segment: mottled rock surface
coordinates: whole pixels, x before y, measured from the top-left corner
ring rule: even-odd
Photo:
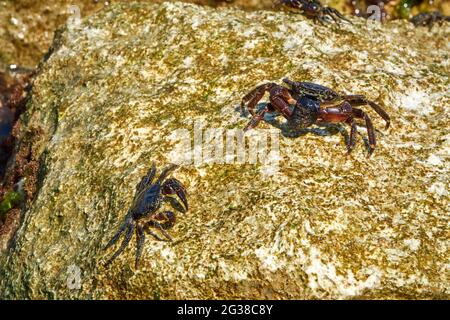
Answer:
[[[0,71],[4,70],[8,64],[17,64],[24,67],[32,68],[36,66],[48,49],[52,41],[54,31],[69,19],[79,16],[85,17],[95,12],[102,10],[115,3],[125,1],[121,0],[95,1],[91,0],[60,0],[46,1],[24,0],[0,0]],[[281,9],[273,5],[275,0],[182,0],[186,2],[211,6],[236,6],[247,10],[264,9]],[[430,3],[425,1],[419,6],[415,6],[411,11],[412,15],[422,12],[438,10],[446,15],[450,15],[450,3],[446,0],[435,0]],[[321,4],[331,6],[346,14],[353,14],[354,9],[347,0],[321,0]],[[386,18],[398,18],[397,10],[400,0],[391,0],[384,8],[388,15]],[[357,6],[360,13],[367,13],[367,6],[372,2],[358,1]],[[138,0],[148,3],[173,2],[177,0]]]
[[[302,16],[270,12],[245,12],[234,9],[219,10],[180,3],[159,5],[143,4],[116,5],[63,31],[53,44],[53,52],[35,81],[27,112],[22,118],[24,131],[39,130],[42,134],[33,143],[33,154],[42,160],[35,200],[23,214],[21,225],[9,250],[0,254],[0,298],[274,298],[449,298],[449,268],[448,161],[450,144],[448,107],[450,101],[448,25],[428,32],[402,21],[380,24],[359,19],[340,27],[317,25]],[[108,270],[101,265],[113,252],[101,250],[119,226],[131,202],[135,186],[154,160],[160,168],[179,158],[174,130],[185,129],[193,135],[194,121],[203,121],[205,128],[242,128],[249,120],[237,111],[241,97],[257,84],[267,81],[278,82],[287,76],[293,79],[317,82],[343,92],[362,93],[383,105],[392,118],[392,128],[384,132],[382,120],[367,107],[377,129],[378,146],[372,158],[366,159],[365,127],[359,127],[357,146],[351,156],[345,157],[345,126],[314,127],[308,132],[295,138],[279,135],[279,171],[268,171],[264,164],[184,164],[174,175],[188,186],[190,212],[178,215],[178,222],[170,232],[176,242],[159,242],[147,236],[140,270],[134,271],[135,240]],[[274,126],[263,122],[253,134],[253,140]]]
[[[8,64],[17,64],[24,67],[32,68],[37,65],[47,51],[53,39],[53,34],[56,29],[64,24],[66,20],[78,16],[85,17],[95,12],[99,11],[121,0],[96,1],[90,0],[60,0],[46,1],[24,0],[0,0],[0,71],[5,70]],[[242,8],[247,10],[266,9],[280,10],[281,8],[274,6],[274,0],[182,0],[186,2],[211,6],[232,6]],[[321,4],[333,7],[346,14],[354,14],[355,9],[362,13],[366,13],[368,5],[372,4],[370,0],[357,2],[357,9],[353,8],[347,0],[321,0]],[[413,15],[422,12],[438,10],[446,15],[450,15],[450,3],[446,0],[435,0],[431,2],[424,2],[418,6],[414,6],[411,11],[405,8],[405,12],[409,12]],[[391,0],[384,8],[387,14],[386,19],[398,18],[397,8],[400,4],[400,0]],[[174,2],[178,0],[137,0],[141,2],[151,3]]]
[[[121,1],[117,0],[102,1],[84,0],[60,0],[46,1],[24,0],[0,0],[0,71],[5,70],[8,64],[17,64],[24,67],[32,68],[36,66],[48,49],[53,39],[54,31],[59,27],[65,24],[66,20],[78,17],[84,17],[108,7],[109,5]],[[239,0],[233,1],[207,0],[185,0],[185,2],[214,6],[233,5],[249,9],[260,8],[272,8],[272,0]],[[160,3],[168,0],[141,0],[142,2],[151,3]]]

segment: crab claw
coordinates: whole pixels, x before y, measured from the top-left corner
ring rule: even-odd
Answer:
[[[170,178],[165,181],[162,186],[162,194],[167,195],[177,195],[178,197],[182,202],[184,206],[186,211],[188,210],[188,204],[186,196],[186,190],[182,183],[178,180],[174,178]]]

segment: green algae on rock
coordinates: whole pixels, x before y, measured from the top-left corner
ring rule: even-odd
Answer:
[[[2,298],[123,298],[127,299],[246,298],[449,298],[448,161],[450,144],[448,108],[450,100],[448,25],[432,32],[414,28],[406,20],[383,24],[352,18],[353,25],[321,26],[302,16],[276,12],[245,12],[235,9],[214,9],[179,3],[155,4],[118,4],[61,32],[53,51],[34,82],[32,99],[22,120],[25,129],[39,124],[42,134],[40,151],[42,160],[37,195],[25,213],[11,249],[0,254],[0,290]],[[372,158],[368,161],[364,144],[359,142],[350,157],[345,157],[344,126],[326,127],[295,137],[277,136],[279,147],[277,171],[266,173],[264,163],[195,162],[195,152],[177,172],[177,179],[188,182],[190,212],[180,216],[171,233],[176,242],[159,242],[147,237],[139,271],[133,270],[134,249],[129,246],[108,270],[103,265],[110,253],[102,250],[121,222],[131,202],[136,184],[154,160],[159,168],[179,159],[176,131],[187,130],[192,138],[199,122],[206,128],[242,129],[249,119],[241,116],[237,108],[243,95],[256,85],[270,80],[279,83],[283,77],[320,83],[342,92],[361,93],[383,105],[392,118],[392,129],[382,132],[383,122],[369,109],[377,131],[378,145]],[[251,138],[257,138],[273,126],[262,122]]]
[[[6,215],[7,212],[17,205],[23,200],[23,196],[21,193],[12,191],[7,193],[6,193],[1,202],[0,203],[0,218],[3,219]]]

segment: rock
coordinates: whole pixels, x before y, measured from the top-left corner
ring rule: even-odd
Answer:
[[[23,220],[8,250],[0,255],[0,290],[3,298],[203,299],[208,298],[449,298],[448,267],[448,162],[450,139],[448,132],[449,70],[448,25],[428,32],[426,28],[416,29],[403,20],[382,24],[354,17],[351,24],[322,26],[300,15],[268,11],[246,12],[235,9],[215,9],[180,3],[150,4],[115,4],[107,10],[68,27],[56,37],[50,58],[44,63],[34,83],[32,96],[22,123],[23,136],[32,129],[40,132],[33,142],[32,157],[41,161],[34,201],[23,211]],[[350,157],[345,156],[345,125],[317,127],[297,137],[287,137],[267,122],[248,134],[253,143],[269,137],[272,150],[265,159],[248,158],[243,165],[231,158],[206,159],[213,142],[212,134],[230,135],[246,125],[250,118],[239,115],[239,100],[256,85],[268,81],[280,82],[283,77],[323,84],[342,92],[363,94],[383,105],[392,118],[392,128],[384,132],[384,122],[366,106],[377,130],[378,145],[371,159],[366,159],[365,128],[360,126],[356,147]],[[160,169],[172,162],[184,163],[173,175],[188,187],[190,211],[178,215],[177,224],[169,231],[175,242],[160,242],[147,237],[139,271],[134,270],[135,239],[108,270],[102,265],[114,252],[102,249],[119,227],[131,203],[136,185],[154,160]],[[203,145],[199,144],[199,124],[204,126]],[[195,137],[195,153],[182,153],[192,146]],[[284,120],[267,118],[272,124]]]
[[[17,64],[31,68],[35,67],[47,51],[52,41],[54,31],[62,25],[64,25],[67,19],[75,19],[79,17],[85,17],[91,14],[109,6],[112,3],[118,2],[118,0],[101,1],[83,0],[55,0],[51,2],[47,2],[24,0],[16,0],[14,1],[1,1],[0,6],[0,71],[6,71],[8,64]],[[217,0],[186,0],[184,1],[207,5],[233,5],[243,7],[247,9],[262,8],[268,8],[272,7],[272,0],[237,0],[232,2]],[[163,0],[140,0],[143,2],[152,3],[165,1]]]
[[[0,6],[0,71],[6,71],[8,64],[16,64],[30,68],[34,68],[46,52],[52,41],[54,31],[59,27],[64,24],[67,19],[73,19],[79,16],[83,18],[95,12],[99,11],[120,0],[99,1],[85,0],[56,0],[49,2],[21,0],[1,1]],[[182,0],[186,2],[211,6],[231,6],[243,8],[247,10],[264,9],[274,9],[274,0]],[[434,0],[429,3],[425,2],[411,9],[407,8],[404,11],[413,15],[423,12],[429,12],[438,10],[445,15],[450,15],[450,3],[446,0]],[[331,6],[348,15],[353,14],[355,8],[346,0],[321,0],[321,4]],[[398,18],[398,1],[385,4],[384,9],[388,15],[387,19]],[[356,4],[360,14],[372,14],[373,10],[366,7],[371,4],[370,1],[360,1]],[[139,0],[148,3],[159,3],[165,1],[178,1],[176,0]]]
[[[50,2],[43,2],[24,0],[18,0],[16,1],[1,1],[0,6],[0,70],[5,70],[7,64],[16,64],[31,68],[35,67],[47,51],[51,43],[55,29],[65,23],[68,17],[77,15],[84,16],[103,7],[103,3],[99,3],[91,0],[76,0],[72,1],[64,0],[57,0]]]

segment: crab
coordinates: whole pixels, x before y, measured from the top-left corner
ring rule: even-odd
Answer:
[[[331,7],[324,6],[317,0],[279,0],[274,3],[280,5],[285,5],[291,8],[300,10],[308,17],[312,18],[316,21],[318,21],[322,24],[331,20],[338,24],[341,19],[351,24],[351,21],[346,18],[337,10]]]
[[[297,128],[305,128],[313,124],[323,122],[344,122],[351,126],[350,136],[347,143],[347,153],[349,154],[354,149],[357,130],[356,124],[354,119],[363,119],[366,125],[369,144],[369,151],[368,156],[370,157],[374,150],[376,145],[376,141],[374,129],[372,122],[368,114],[356,107],[366,105],[372,107],[379,116],[385,120],[386,124],[385,129],[388,129],[390,124],[390,117],[379,105],[362,95],[342,95],[331,89],[321,85],[309,82],[295,82],[286,78],[282,81],[291,87],[289,88],[273,83],[266,83],[257,87],[243,97],[241,104],[241,112],[244,111],[245,105],[252,117],[250,121],[244,129],[246,131],[255,128],[264,117],[265,113],[270,112],[278,112],[288,120],[289,126]],[[270,96],[270,102],[261,109],[255,112],[255,107],[267,91]],[[290,105],[294,105],[293,109]]]
[[[105,264],[107,268],[123,251],[132,238],[135,229],[137,244],[135,262],[135,268],[138,269],[145,239],[145,233],[149,234],[159,241],[165,241],[150,229],[155,227],[163,234],[168,241],[173,241],[171,237],[166,230],[170,229],[176,222],[175,212],[169,211],[158,212],[164,201],[168,201],[175,210],[184,213],[188,210],[188,203],[186,197],[186,189],[180,181],[174,178],[166,179],[171,172],[179,166],[172,164],[163,169],[159,177],[155,181],[156,168],[154,162],[151,168],[141,180],[136,187],[135,196],[123,222],[116,233],[104,248],[105,250],[114,245],[119,239],[122,234],[125,233],[124,239],[119,248]],[[174,198],[175,194],[181,201],[183,206]]]
[[[431,30],[435,23],[442,25],[445,21],[450,22],[450,16],[446,16],[442,15],[439,11],[433,11],[435,12],[417,14],[416,16],[412,17],[410,21],[417,27],[420,26],[428,26],[430,31]]]

